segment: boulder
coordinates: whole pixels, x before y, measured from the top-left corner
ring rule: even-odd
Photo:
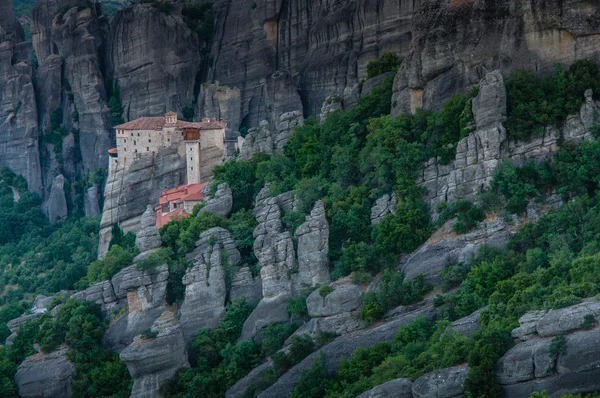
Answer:
[[[140,220],[140,228],[136,236],[136,240],[135,242],[141,253],[156,249],[162,246],[162,240],[156,226],[156,214],[151,205],[148,205]]]
[[[412,383],[410,379],[404,378],[400,378],[385,383],[378,386],[359,395],[357,398],[413,398],[412,391]]]
[[[523,315],[519,320],[520,326],[516,328],[511,331],[511,335],[513,338],[517,338],[523,341],[527,340],[537,333],[536,327],[539,320],[545,315],[547,311],[532,311]]]
[[[537,374],[542,374],[542,377],[551,372],[553,367],[553,360],[549,355],[549,340],[545,339],[536,339],[521,343],[515,346],[508,351],[498,360],[496,368],[496,379],[499,384],[512,384],[530,380],[537,376]],[[545,364],[539,370],[535,365],[541,365]]]
[[[464,241],[455,239],[442,240],[443,241],[425,244],[414,253],[408,259],[400,268],[403,273],[406,281],[411,281],[416,280],[417,276],[422,274],[426,283],[433,284],[437,284],[441,283],[440,275],[447,267],[457,264],[460,251],[467,245]]]
[[[357,285],[349,284],[339,286],[335,286],[333,291],[323,298],[318,289],[312,292],[308,297],[306,301],[309,315],[313,318],[318,317],[327,317],[344,313],[356,310],[362,303],[362,291]]]
[[[446,328],[445,332],[451,332],[460,334],[466,337],[470,337],[479,330],[480,326],[479,322],[480,320],[481,313],[487,309],[487,306],[474,312],[466,317],[454,321],[451,325]]]
[[[298,281],[300,285],[313,286],[329,282],[330,278],[328,266],[328,255],[329,225],[326,218],[324,205],[322,201],[317,201],[309,216],[306,217],[306,222],[299,226],[295,233],[298,243]]]
[[[128,370],[134,381],[130,398],[158,398],[162,396],[158,392],[161,385],[172,378],[180,368],[189,366],[187,359],[186,346],[181,328],[178,323],[175,314],[170,311],[164,311],[154,322],[149,330],[157,335],[149,339],[143,336],[137,336],[132,344],[123,350],[119,355],[121,359],[127,366]]]
[[[461,395],[464,391],[464,384],[470,370],[466,367],[455,367],[432,372],[424,375],[415,380],[412,386],[412,393],[415,398],[448,398]]]
[[[597,321],[600,316],[600,301],[595,298],[593,298],[576,305],[556,310],[550,310],[537,321],[536,330],[539,335],[544,337],[553,336],[575,330],[580,329],[586,315],[592,315]]]
[[[72,391],[72,377],[75,372],[75,366],[67,360],[68,348],[62,348],[54,352],[47,354],[38,353],[25,359],[18,368],[15,378],[15,384],[20,398],[69,398],[73,396]]]
[[[217,190],[212,198],[207,199],[204,203],[204,207],[200,209],[200,213],[207,212],[207,213],[220,215],[222,217],[227,218],[230,214],[232,209],[233,203],[233,198],[231,189],[227,183],[223,183],[218,186]]]

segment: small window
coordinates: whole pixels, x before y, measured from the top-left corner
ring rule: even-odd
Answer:
[[[149,139],[148,142],[151,143],[151,139]]]
[[[135,149],[134,153],[138,153],[138,151],[139,150]]]
[[[192,146],[191,148],[190,146],[190,153],[193,149]]]
[[[126,146],[124,149],[125,153],[127,150]]]
[[[170,138],[169,137],[168,142],[170,142]]]
[[[124,141],[125,144],[127,142],[125,138]]]
[[[184,136],[184,132],[182,132],[181,135]]]
[[[140,133],[137,133],[138,138],[140,135]]]
[[[193,157],[190,157],[190,160],[193,161],[194,160]]]
[[[149,152],[149,147],[147,147],[147,151]]]
[[[133,137],[133,132],[131,132],[131,137]]]
[[[194,170],[194,167],[192,165],[191,170]]]
[[[136,140],[135,139],[133,143],[134,143],[135,146],[136,144]]]

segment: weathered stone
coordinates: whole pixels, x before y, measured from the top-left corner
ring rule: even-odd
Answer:
[[[449,239],[434,243],[426,243],[413,254],[408,259],[401,267],[405,280],[410,281],[416,280],[419,274],[423,276],[426,283],[435,284],[441,283],[440,275],[447,267],[458,263],[459,251],[467,245],[464,241],[455,239]]]
[[[332,94],[325,99],[322,104],[320,113],[319,117],[320,123],[324,123],[327,117],[331,114],[343,109],[342,98],[336,94]]]
[[[232,279],[230,294],[230,298],[232,301],[239,298],[245,298],[248,303],[253,306],[257,304],[262,298],[262,283],[259,277],[254,278],[249,267],[243,267],[236,273]]]
[[[330,278],[328,267],[329,235],[329,225],[326,218],[324,205],[322,201],[317,201],[310,215],[306,217],[306,222],[299,226],[295,233],[295,235],[298,240],[298,281],[301,285],[312,286],[329,282]]]
[[[19,367],[15,376],[15,382],[19,396],[23,398],[69,398],[73,396],[72,391],[72,377],[75,372],[75,367],[67,358],[68,348],[63,348],[48,354],[38,353],[27,358]]]
[[[65,222],[68,214],[68,209],[64,189],[65,179],[63,175],[57,175],[52,182],[52,187],[48,198],[44,207],[44,211],[49,220],[52,224]]]
[[[259,380],[260,376],[268,369],[272,368],[272,363],[268,361],[256,367],[247,375],[238,381],[232,386],[229,388],[225,394],[225,398],[243,398],[246,391],[255,381]]]
[[[84,197],[84,209],[86,217],[93,218],[99,217],[101,214],[99,206],[100,200],[98,189],[98,185],[94,184],[85,190]]]
[[[400,378],[385,383],[378,386],[359,395],[357,398],[413,398],[412,391],[412,383],[410,379],[404,378]]]
[[[219,185],[215,193],[214,197],[210,198],[204,202],[204,207],[200,211],[200,213],[206,212],[212,214],[216,214],[222,217],[227,218],[231,212],[233,204],[233,198],[231,189],[227,183],[219,184]]]
[[[140,229],[136,235],[136,239],[135,241],[136,245],[142,253],[158,248],[162,246],[162,240],[156,226],[156,214],[152,206],[148,205],[145,212],[142,215],[140,222]]]
[[[464,384],[468,375],[469,369],[465,367],[455,367],[441,370],[426,374],[415,380],[412,386],[412,393],[415,398],[448,398],[460,395],[464,392]]]
[[[148,340],[141,336],[136,337],[135,341],[120,353],[120,357],[125,363],[134,381],[131,393],[131,398],[160,398],[159,389],[162,384],[172,378],[180,368],[189,366],[187,359],[186,346],[181,328],[177,322],[175,314],[169,311],[164,311],[154,322],[150,330],[158,335]]]
[[[600,300],[593,298],[576,305],[556,310],[550,310],[537,321],[536,330],[539,335],[544,337],[553,336],[575,330],[580,329],[586,315],[591,315],[596,319],[600,318]]]
[[[387,322],[379,326],[365,330],[361,330],[341,336],[318,350],[300,362],[279,378],[276,383],[259,395],[260,398],[276,398],[290,395],[301,376],[303,370],[308,371],[312,365],[314,359],[322,353],[326,354],[328,369],[330,372],[337,371],[341,358],[349,359],[358,347],[363,347],[368,348],[378,343],[390,341],[400,328],[409,324],[418,318],[429,317],[434,317],[435,311],[430,307],[424,306],[418,307],[412,311],[406,313],[394,320]]]
[[[496,370],[496,379],[499,384],[512,384],[533,379],[536,375],[536,370],[535,363],[536,353],[545,345],[549,344],[549,340],[538,339],[523,342],[517,345],[504,354],[497,363]],[[548,359],[548,351],[544,357]],[[540,363],[541,359],[536,362]],[[547,366],[544,371],[549,367]]]
[[[537,333],[536,327],[537,323],[546,313],[546,311],[534,311],[524,314],[519,320],[520,326],[512,330],[511,334],[513,338],[517,338],[523,341],[527,340]]]
[[[387,194],[376,200],[376,202],[373,206],[371,210],[371,224],[377,224],[388,214],[393,214],[397,205],[396,193],[390,194],[392,195]]]
[[[480,309],[465,317],[452,322],[452,324],[446,328],[446,333],[451,332],[457,333],[462,335],[466,337],[470,337],[479,330],[480,326],[479,322],[481,314],[483,311],[487,310],[487,306]]]
[[[311,317],[327,317],[352,311],[358,308],[362,302],[362,293],[360,288],[356,285],[350,284],[335,286],[333,292],[329,293],[325,298],[321,296],[318,289],[312,292],[308,297],[306,301],[308,312]]]
[[[200,328],[216,328],[220,320],[225,313],[226,288],[225,279],[225,271],[222,263],[221,248],[220,242],[213,244],[211,251],[195,252],[188,256],[188,260],[194,264],[193,268],[188,269],[183,279],[183,283],[186,287],[185,298],[180,309],[180,321],[186,341],[191,342]],[[208,241],[208,235],[203,238]]]
[[[480,83],[478,95],[473,98],[472,105],[472,109],[476,124],[477,129],[483,129],[504,122],[506,118],[506,91],[502,74],[498,69],[487,74]]]

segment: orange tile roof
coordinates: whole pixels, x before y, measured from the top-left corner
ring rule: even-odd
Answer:
[[[115,129],[124,130],[147,130],[160,129],[164,127],[166,123],[164,117],[142,117],[114,127]],[[175,126],[178,127],[192,127],[206,130],[226,128],[228,123],[217,121],[187,122],[178,120]]]
[[[168,190],[164,190],[161,195],[159,202],[161,205],[176,201],[182,201],[191,200],[198,201],[203,199],[202,189],[206,186],[207,183],[200,184],[192,184],[184,185]]]
[[[108,150],[108,153],[111,154],[117,154],[118,152],[117,148],[112,148]]]

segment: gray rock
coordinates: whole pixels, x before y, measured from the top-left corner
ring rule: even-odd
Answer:
[[[64,188],[65,179],[63,175],[60,174],[56,176],[52,182],[52,187],[49,196],[44,204],[43,210],[52,224],[64,222],[68,214],[68,210]]]
[[[464,392],[464,384],[470,370],[466,367],[455,367],[441,370],[426,374],[415,380],[412,386],[412,393],[415,398],[448,398],[460,395]]]
[[[511,335],[513,338],[517,338],[523,341],[527,340],[537,333],[536,327],[538,322],[546,313],[546,311],[533,311],[525,314],[519,319],[520,326],[516,328],[511,331]]]
[[[335,290],[325,297],[321,297],[318,289],[312,292],[308,297],[306,301],[308,312],[311,317],[327,317],[355,310],[362,304],[362,293],[360,287],[352,284],[348,284],[334,287]]]
[[[231,212],[233,204],[233,198],[231,189],[227,183],[219,184],[219,185],[215,194],[213,198],[210,198],[204,202],[204,207],[200,210],[200,214],[206,212],[212,214],[216,214],[222,217],[227,218]]]
[[[474,312],[468,316],[454,321],[451,325],[446,328],[446,332],[452,332],[460,334],[466,337],[470,337],[481,328],[479,324],[481,313],[486,310],[487,310],[487,306]]]
[[[19,367],[15,376],[15,382],[19,396],[23,398],[69,398],[73,396],[72,391],[72,377],[75,372],[75,366],[67,360],[68,348],[63,348],[48,354],[36,354],[26,358]]]
[[[580,329],[586,315],[593,315],[597,320],[600,316],[600,303],[597,299],[593,298],[576,305],[556,310],[550,310],[537,321],[536,330],[539,335],[544,337],[553,336],[575,330]]]
[[[238,381],[232,386],[229,388],[225,394],[225,398],[243,398],[246,390],[256,381],[257,381],[264,372],[272,367],[272,363],[268,361],[256,367],[247,375]]]
[[[305,323],[294,332],[294,335],[299,336],[303,336],[307,335],[314,339],[322,332],[331,333],[337,335],[344,335],[355,331],[364,327],[363,322],[360,318],[359,311],[352,311],[326,317],[319,317],[310,319],[309,321]]]
[[[172,147],[159,150],[155,156],[142,156],[128,165],[122,165],[117,168],[111,168],[104,191],[104,203],[101,223],[100,242],[98,252],[100,259],[106,255],[111,237],[112,226],[116,223],[126,232],[137,232],[141,226],[140,221],[142,214],[146,211],[148,204],[158,204],[161,193],[166,185],[172,187],[181,185],[185,180],[186,167],[185,160],[178,154],[177,148]]]
[[[246,320],[243,326],[241,337],[242,340],[246,340],[255,336],[261,329],[270,325],[288,322],[290,317],[287,311],[287,296],[279,296],[274,298],[268,297],[264,297]]]
[[[162,247],[162,240],[156,226],[156,214],[152,206],[148,205],[140,220],[140,228],[136,236],[136,245],[142,253]]]
[[[371,93],[373,89],[381,85],[391,74],[391,72],[387,72],[382,74],[366,80],[363,84],[362,87],[360,94],[361,97],[368,95]]]
[[[331,114],[343,109],[343,100],[340,96],[336,94],[332,94],[327,97],[323,102],[320,113],[319,117],[320,123],[324,123],[327,117]]]
[[[230,299],[233,300],[244,297],[250,305],[255,306],[262,298],[262,283],[259,277],[253,278],[251,271],[249,267],[243,267],[236,273],[232,279],[230,294]]]
[[[410,379],[404,378],[400,378],[385,383],[374,388],[359,395],[357,398],[413,398],[412,391],[412,383]]]
[[[215,243],[212,250],[208,262],[201,258],[191,256],[187,258],[192,259],[194,266],[187,270],[182,282],[186,287],[184,300],[179,311],[181,324],[186,341],[191,342],[200,328],[216,328],[220,320],[225,313],[226,288],[225,279],[225,271],[222,262],[220,245]]]
[[[276,398],[290,395],[301,376],[302,370],[308,371],[312,365],[314,359],[321,353],[326,354],[328,369],[330,372],[337,371],[341,358],[349,359],[358,347],[363,347],[368,348],[380,342],[391,341],[400,328],[409,324],[418,318],[431,317],[435,316],[435,310],[430,307],[425,306],[417,307],[412,311],[406,313],[394,320],[385,323],[379,326],[365,330],[358,331],[341,336],[310,355],[279,378],[279,380],[269,388],[259,395],[260,398]]]
[[[505,121],[506,117],[506,90],[503,77],[499,69],[485,75],[479,86],[479,92],[472,102],[472,107],[477,129],[483,129]]]
[[[99,207],[100,200],[98,190],[97,184],[93,184],[92,186],[86,189],[84,196],[84,209],[86,217],[93,218],[99,217],[101,214]]]
[[[393,214],[397,205],[396,193],[390,194],[392,195],[387,194],[376,200],[376,202],[373,206],[371,210],[371,224],[377,224],[388,214]]]
[[[548,350],[549,340],[543,339],[536,339],[520,343],[512,348],[501,357],[496,366],[496,379],[499,384],[512,384],[533,379],[541,372],[545,374],[548,369],[554,367],[549,365],[553,363]],[[541,365],[543,362],[546,366],[542,369],[536,368],[536,365]]]
[[[328,255],[329,225],[326,218],[324,205],[322,201],[317,201],[310,215],[306,217],[306,222],[299,226],[295,233],[295,235],[298,240],[298,281],[301,285],[312,286],[329,282],[330,278],[328,266]]]
[[[460,251],[467,245],[464,241],[455,239],[449,239],[434,243],[426,243],[413,254],[408,259],[401,267],[405,280],[412,281],[416,279],[419,274],[422,274],[426,283],[435,284],[441,283],[440,274],[449,266],[457,264]]]
[[[158,392],[161,385],[172,378],[180,368],[189,366],[187,359],[186,346],[181,328],[177,322],[175,314],[169,311],[164,311],[154,322],[151,327],[151,331],[157,333],[157,337],[147,340],[142,337],[136,337],[135,341],[120,353],[120,357],[125,363],[134,381],[130,397],[139,398],[157,398],[161,396]]]

